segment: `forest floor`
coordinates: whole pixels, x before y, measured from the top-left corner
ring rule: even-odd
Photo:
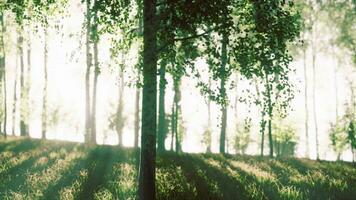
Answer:
[[[344,162],[313,161],[305,159],[272,159],[253,156],[224,156],[216,154],[177,154],[168,152],[158,156],[156,177],[157,199],[204,199],[319,199],[356,199],[356,165]],[[87,149],[83,144],[55,141],[42,141],[33,139],[15,138],[10,138],[6,140],[0,140],[0,199],[86,199],[135,199],[137,187],[137,177],[138,151],[128,148],[122,148],[111,146],[99,146]]]

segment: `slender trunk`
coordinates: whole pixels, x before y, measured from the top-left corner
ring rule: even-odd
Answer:
[[[220,89],[220,93],[224,100],[221,105],[221,111],[222,115],[221,122],[220,142],[220,153],[224,154],[225,152],[226,131],[227,119],[227,110],[226,105],[227,107],[227,102],[225,102],[226,96],[226,88],[225,88],[227,72],[226,74],[227,54],[227,50],[228,36],[225,34],[223,34],[222,44],[221,59],[221,66]]]
[[[98,78],[100,71],[99,67],[98,50],[98,43],[99,37],[97,31],[97,14],[95,11],[94,18],[93,31],[95,39],[94,40],[94,48],[93,46],[94,54],[94,74],[93,87],[92,102],[91,121],[91,138],[89,142],[93,145],[97,144],[96,143],[96,113],[97,107],[96,109],[97,95],[97,86]],[[94,4],[96,4],[96,0],[94,0]]]
[[[135,98],[135,110],[134,129],[134,147],[137,148],[138,148],[139,139],[140,121],[140,98],[141,90],[139,86],[141,82],[141,60],[140,60],[138,65],[137,66],[137,82]],[[138,22],[139,32],[139,36],[143,36],[143,19],[141,11],[143,10],[141,1],[138,1],[138,10],[140,11],[138,14],[138,18],[139,18]],[[141,59],[142,57],[140,56],[139,58]],[[140,54],[143,52],[139,52]]]
[[[179,134],[178,130],[179,126],[179,112],[181,111],[180,106],[181,95],[180,90],[180,80],[175,80],[174,87],[174,93],[175,91],[174,98],[174,105],[175,109],[174,116],[174,126],[175,144],[175,148],[176,152],[180,152],[181,150],[181,138],[179,138]]]
[[[319,146],[318,133],[318,129],[316,105],[316,58],[315,45],[313,40],[312,47],[312,60],[313,78],[313,113],[315,128],[315,134],[316,152],[316,159],[319,160]]]
[[[20,135],[23,136],[27,136],[26,125],[25,119],[27,116],[26,117],[25,100],[24,73],[24,60],[23,45],[23,41],[24,39],[22,35],[23,29],[22,24],[21,26],[18,38],[19,44],[18,42],[19,47],[20,59]]]
[[[143,68],[143,74],[144,78],[143,83],[142,112],[141,144],[141,151],[139,175],[139,200],[151,200],[155,199],[155,171],[156,149],[156,126],[157,118],[156,120],[157,108],[157,53],[156,44],[157,40],[156,17],[156,0],[143,0],[144,6],[143,12],[144,20],[144,29],[143,33],[144,37]]]
[[[338,71],[337,67],[339,66],[334,66],[334,83],[335,99],[335,119],[337,124],[338,122],[338,103],[339,105],[338,101],[339,103],[338,98],[338,91],[337,76]]]
[[[45,25],[44,30],[44,72],[44,77],[42,103],[42,139],[46,139],[47,127],[47,96],[48,78],[48,27],[49,26]]]
[[[4,93],[4,119],[3,132],[6,140],[7,134],[6,128],[7,126],[7,97],[6,78],[6,50],[4,40],[4,36],[6,31],[4,21],[4,15],[2,11],[0,16],[1,26],[1,46],[3,55],[2,56],[2,61],[1,65],[2,69],[2,77]]]
[[[206,150],[209,154],[211,151],[211,136],[212,138],[211,133],[212,135],[211,130],[211,101],[209,96],[207,104],[208,114],[208,116],[207,135],[208,133],[207,138],[208,138],[207,141],[208,145],[207,143],[207,150]],[[208,85],[210,91],[211,88],[211,79],[209,76],[209,81]]]
[[[260,154],[262,157],[264,154],[264,133],[265,127],[264,112],[261,111],[260,106],[259,109],[259,113],[263,114],[261,116],[260,126],[262,127],[260,127],[261,137]],[[256,103],[257,101],[259,102],[261,98],[260,97],[260,92],[257,80],[255,79],[254,78],[255,87],[257,96]]]
[[[134,128],[134,147],[137,148],[138,148],[139,131],[140,125],[140,93],[140,89],[137,85],[136,89],[135,100],[135,111]],[[140,78],[140,70],[138,67],[138,75]]]
[[[175,150],[174,149],[174,139],[175,133],[174,135],[175,131],[175,101],[174,99],[172,104],[171,119],[171,151]]]
[[[30,34],[31,36],[30,30],[28,30],[28,37],[27,50],[27,70],[26,75],[27,73],[26,89],[26,108],[29,112],[30,106],[30,97],[31,79],[31,58],[32,52],[31,43],[31,39]],[[30,135],[29,128],[29,124],[26,125],[27,134]],[[26,113],[29,115],[30,115],[30,112]],[[27,120],[27,123],[29,123],[29,120]],[[30,118],[30,116],[27,117]]]
[[[96,109],[97,95],[97,85],[99,73],[99,69],[98,52],[98,46],[97,42],[94,42],[94,76],[93,85],[92,104],[92,109],[91,113],[92,117],[91,118],[91,138],[90,142],[93,144],[96,144],[96,113],[97,107]]]
[[[272,157],[273,157],[273,146],[272,129],[272,123],[273,111],[271,99],[271,86],[269,82],[268,76],[267,72],[265,77],[266,79],[267,101],[268,99],[268,117],[269,115],[268,124],[268,129],[269,145],[269,149],[270,151],[269,156]]]
[[[16,60],[14,77],[13,100],[12,118],[12,135],[15,135],[16,116],[17,108],[17,88],[18,70],[18,63],[19,53],[18,42],[17,40],[16,49]]]
[[[306,144],[305,142],[306,148],[305,157],[308,158],[309,158],[309,122],[309,116],[308,99],[308,81],[307,72],[306,55],[306,49],[303,49],[303,56],[304,74],[304,79],[305,85],[304,89],[305,105],[305,138]]]
[[[161,63],[160,73],[159,92],[159,111],[158,130],[157,142],[158,152],[162,152],[166,150],[164,141],[165,143],[166,131],[166,126],[165,107],[165,94],[166,82],[167,82],[165,78],[166,69],[166,65],[163,60]]]
[[[119,85],[119,98],[117,110],[116,123],[116,130],[118,135],[119,145],[119,146],[123,146],[123,132],[122,134],[123,126],[123,118],[124,96],[124,73],[123,69],[121,69],[120,76],[121,83]]]
[[[90,0],[86,0],[86,51],[86,64],[85,85],[85,143],[90,143],[91,139],[90,135],[91,133],[90,128],[91,130],[91,126],[90,103],[90,72],[92,57],[91,59],[90,46],[90,34],[91,30],[90,17]]]

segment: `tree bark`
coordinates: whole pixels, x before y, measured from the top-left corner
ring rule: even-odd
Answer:
[[[260,153],[261,156],[264,156],[264,137],[265,127],[264,122],[265,124],[264,116],[264,112],[262,112],[262,110],[259,106],[259,113],[261,113],[261,117],[260,126],[261,126],[260,128],[261,136]],[[260,101],[261,98],[259,86],[257,80],[258,79],[254,79],[255,86],[257,97],[256,101]]]
[[[26,75],[27,73],[26,89],[26,108],[29,112],[30,106],[30,97],[31,79],[31,57],[32,53],[31,42],[31,36],[30,29],[29,27],[28,34],[27,51],[27,70]],[[28,135],[30,135],[29,126],[29,124],[30,112],[27,113],[28,117],[26,127],[26,131]]]
[[[47,127],[47,96],[48,78],[48,25],[45,25],[44,30],[44,38],[45,36],[44,43],[44,77],[42,103],[42,139],[46,139]]]
[[[26,128],[26,118],[25,99],[25,94],[24,75],[24,58],[23,45],[23,41],[24,39],[22,34],[23,30],[23,26],[21,24],[20,29],[21,29],[19,33],[18,39],[19,43],[18,44],[20,56],[20,135],[23,136],[28,136]]]
[[[303,52],[303,57],[304,73],[304,77],[305,85],[304,89],[305,105],[305,138],[306,144],[305,142],[306,147],[305,156],[307,158],[309,158],[309,116],[308,99],[308,79],[307,72],[306,55],[306,50],[304,47]]]
[[[212,136],[210,135],[212,135],[211,126],[211,101],[209,96],[207,104],[208,114],[208,121],[207,130],[208,128],[207,133],[208,134],[207,136],[208,140],[207,138],[208,145],[207,143],[207,150],[206,150],[209,154],[211,151],[211,140]],[[208,85],[210,91],[211,88],[211,79],[209,76],[209,80]]]
[[[167,82],[165,78],[166,70],[166,65],[164,62],[166,61],[161,61],[160,72],[159,94],[159,112],[158,129],[157,144],[158,152],[162,152],[166,150],[165,148],[165,144],[166,130],[166,124],[165,105],[165,94],[166,84]]]
[[[86,51],[86,65],[87,65],[85,77],[85,139],[84,137],[85,143],[89,144],[91,140],[90,134],[91,134],[91,116],[90,107],[91,109],[90,102],[90,74],[91,64],[92,60],[90,50],[90,41],[91,25],[90,20],[91,22],[90,11],[90,0],[86,0]]]
[[[12,118],[12,135],[15,135],[16,115],[17,109],[17,88],[18,70],[18,63],[19,53],[19,49],[18,44],[19,46],[19,42],[17,39],[16,48],[16,56],[15,60],[16,60],[14,77],[13,100]]]
[[[269,118],[267,122],[268,122],[268,129],[269,145],[269,149],[270,151],[269,156],[272,157],[273,157],[273,145],[272,130],[272,126],[273,110],[271,96],[271,86],[269,82],[268,76],[267,72],[265,77],[266,79],[266,86],[268,102],[268,114]]]
[[[180,85],[180,77],[179,80],[175,80],[174,87],[174,106],[175,110],[174,115],[174,122],[173,120],[174,126],[175,145],[175,150],[176,152],[180,152],[181,150],[181,139],[179,136],[179,131],[178,133],[179,125],[179,114],[181,111],[180,102],[181,98]]]
[[[118,135],[119,145],[119,146],[123,146],[123,119],[124,121],[123,117],[124,99],[124,72],[123,67],[120,72],[120,78],[121,82],[119,85],[119,97],[117,110],[116,123],[116,130]]]
[[[6,50],[4,40],[4,36],[6,31],[4,21],[4,15],[2,11],[0,14],[1,32],[1,46],[2,50],[1,69],[1,74],[2,78],[0,80],[3,81],[4,97],[4,115],[3,130],[4,136],[6,140],[7,134],[6,128],[7,126],[7,97],[6,78]]]
[[[172,107],[171,116],[171,151],[174,151],[174,146],[175,130],[175,111],[176,113],[175,108],[175,100],[173,99]]]
[[[315,45],[313,40],[312,49],[312,60],[313,78],[313,112],[315,128],[315,133],[316,151],[316,159],[319,160],[319,148],[318,131],[318,123],[317,119],[316,102],[316,58]]]
[[[142,117],[141,140],[141,151],[139,175],[139,200],[151,200],[155,199],[155,170],[156,148],[156,126],[157,118],[156,120],[157,108],[157,76],[156,78],[157,70],[157,35],[156,12],[156,0],[143,0],[144,6],[143,12],[144,22],[144,29],[143,33],[144,37],[143,68],[143,75],[144,79],[142,105]]]
[[[98,27],[97,20],[97,11],[95,11],[94,18],[93,26],[94,40],[93,50],[94,56],[94,74],[93,87],[92,102],[91,121],[91,134],[90,138],[91,138],[89,142],[93,145],[97,144],[96,143],[96,124],[97,98],[97,88],[98,78],[100,71],[99,67],[98,48],[98,42],[99,38],[97,30],[97,25]],[[94,4],[96,4],[98,0],[94,0]]]
[[[221,96],[225,99],[227,95],[225,86],[226,82],[226,74],[227,54],[227,49],[228,37],[225,32],[223,35],[222,43],[221,60],[220,88],[220,92]],[[222,115],[221,122],[220,143],[220,152],[221,154],[225,154],[226,131],[227,119],[227,102],[223,101],[221,105],[221,111]]]
[[[138,148],[139,131],[140,127],[140,91],[141,93],[140,88],[139,86],[136,86],[135,103],[135,111],[134,128],[134,147],[137,148]],[[140,70],[138,67],[138,77],[140,77]]]

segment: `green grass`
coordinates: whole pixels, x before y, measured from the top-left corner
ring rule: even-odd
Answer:
[[[304,159],[273,159],[250,156],[224,156],[216,154],[176,154],[167,152],[158,156],[156,177],[157,199],[258,199],[351,199],[356,199],[356,166],[350,163],[340,162],[313,161]],[[135,199],[137,187],[138,152],[133,149],[108,146],[100,146],[87,149],[81,144],[67,142],[34,140],[15,138],[11,138],[6,141],[0,141],[0,199],[51,199]]]

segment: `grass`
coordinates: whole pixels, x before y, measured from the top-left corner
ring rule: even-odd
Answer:
[[[169,152],[157,156],[156,186],[157,190],[156,199],[171,199],[273,199],[356,199],[356,166],[350,163],[340,162],[315,161],[304,159],[273,159],[250,156],[224,156],[217,154],[177,154]],[[54,141],[44,141],[20,138],[12,138],[0,141],[0,199],[53,199],[136,199],[138,162],[138,152],[134,149],[109,146],[100,146],[87,149],[82,144]]]

